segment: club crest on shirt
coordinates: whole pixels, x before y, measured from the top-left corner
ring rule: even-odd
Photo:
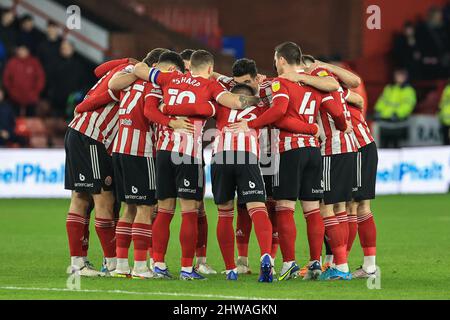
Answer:
[[[274,93],[280,90],[281,86],[279,81],[274,81],[272,84],[272,92]]]
[[[325,70],[323,70],[319,72],[318,75],[320,77],[324,77],[329,76],[328,72]]]

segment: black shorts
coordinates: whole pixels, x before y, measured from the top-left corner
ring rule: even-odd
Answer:
[[[156,196],[158,200],[162,200],[170,198],[177,198],[200,201],[203,199],[204,189],[204,170],[202,165],[199,160],[193,157],[168,151],[161,150],[157,152],[156,159]]]
[[[259,163],[263,177],[264,182],[265,186],[266,195],[268,198],[272,198],[273,194],[273,174],[275,171],[274,169],[275,161],[272,161],[272,155],[269,153],[263,153],[261,152],[260,156]]]
[[[214,200],[217,205],[223,204],[234,199],[237,191],[237,202],[240,205],[252,202],[260,202],[265,203],[266,199],[264,182],[262,176],[258,161],[256,156],[247,152],[221,152],[214,155],[212,159],[211,166],[212,192],[213,190]],[[245,162],[238,162],[237,159],[245,159]]]
[[[119,200],[128,204],[143,205],[154,205],[157,203],[156,198],[156,183],[154,159],[150,157],[141,157],[117,153],[113,153],[113,160],[115,179],[116,191],[116,195]]]
[[[99,194],[102,190],[109,191],[113,190],[113,172],[112,159],[106,150],[105,145],[71,128],[68,128],[65,137],[65,150],[66,154],[65,169],[65,189],[72,190],[78,192],[86,192],[92,194]]]
[[[308,148],[299,148],[284,152],[279,155],[279,166],[278,171],[273,177],[273,200],[288,200],[297,201],[295,200],[314,201],[321,200],[323,196],[323,190],[321,182],[322,176],[322,165],[320,149],[318,148],[306,147]]]
[[[377,174],[378,159],[378,155],[376,143],[373,142],[361,148],[360,147],[357,157],[357,175],[358,191],[354,193],[354,200],[358,201],[375,199],[376,178]]]
[[[352,200],[354,185],[355,187],[356,161],[357,153],[353,152],[351,153],[347,153],[323,157],[323,175],[324,197],[324,202],[326,205],[347,202]]]
[[[265,190],[267,198],[272,198],[273,196],[273,175],[263,175],[264,184],[265,186]]]

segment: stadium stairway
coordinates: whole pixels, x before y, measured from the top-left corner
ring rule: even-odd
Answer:
[[[105,29],[109,30],[109,48],[107,55],[111,57],[130,57],[143,58],[152,48],[159,47],[164,47],[179,51],[186,48],[203,49],[211,51],[216,56],[216,69],[220,72],[229,72],[233,60],[232,58],[205,46],[204,44],[183,34],[170,30],[147,15],[140,13],[135,6],[135,1],[109,0],[105,6],[105,2],[86,0],[80,0],[76,3],[83,9],[81,14]],[[66,0],[56,0],[57,3],[64,6],[69,6],[73,2]]]

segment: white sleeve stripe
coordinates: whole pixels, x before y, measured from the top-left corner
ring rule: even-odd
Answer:
[[[288,100],[290,99],[288,95],[284,94],[277,94],[273,96],[272,99],[275,99],[281,97],[287,98]]]
[[[149,94],[148,94],[143,98],[145,99],[150,96],[155,97],[160,99],[164,96],[152,93]]]
[[[348,99],[351,93],[351,91],[349,90],[347,90],[347,95],[345,97],[346,101]]]
[[[217,101],[218,101],[221,96],[226,93],[227,93],[229,92],[225,90],[221,92],[215,97],[216,102]]]
[[[214,117],[216,113],[216,109],[214,105],[211,101],[209,101],[207,102],[211,105],[213,112],[213,113],[211,117]]]
[[[111,98],[116,101],[117,101],[121,100],[115,96],[112,90],[108,89],[108,92]]]
[[[335,99],[331,96],[328,96],[322,99],[322,103],[330,100],[334,100]]]

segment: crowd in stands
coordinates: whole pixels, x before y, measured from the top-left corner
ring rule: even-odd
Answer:
[[[33,17],[29,15],[17,16],[12,8],[0,8],[0,146],[37,146],[42,147],[62,145],[67,120],[72,117],[74,105],[81,100],[84,94],[92,85],[95,80],[90,72],[92,65],[75,53],[73,45],[64,38],[63,31],[57,23],[48,20],[46,33],[40,32],[35,26]],[[444,7],[431,7],[423,21],[406,22],[402,32],[394,36],[392,53],[393,71],[392,82],[386,85],[375,106],[373,118],[380,124],[380,147],[385,148],[397,148],[408,138],[409,126],[408,120],[413,113],[421,96],[417,84],[424,81],[431,82],[440,80],[445,83],[437,89],[440,99],[438,110],[444,144],[450,145],[450,81],[446,82],[450,77],[450,3]],[[42,119],[34,122],[32,128],[38,130],[36,134],[30,133],[26,124],[29,119]],[[30,143],[30,139],[39,143]]]
[[[46,33],[40,32],[35,26],[33,16],[25,15],[18,17],[12,8],[5,8],[0,10],[0,105],[0,146],[11,145],[29,145],[30,141],[26,139],[26,132],[21,136],[16,134],[18,130],[16,122],[37,118],[43,120],[49,138],[38,146],[44,147],[55,145],[60,145],[65,128],[65,120],[69,119],[73,113],[73,105],[93,83],[94,79],[90,72],[91,68],[86,61],[76,54],[72,43],[64,38],[62,29],[54,22],[48,20]]]
[[[385,148],[399,148],[408,137],[409,127],[408,120],[413,113],[418,103],[419,90],[423,89],[423,84],[427,83],[426,87],[433,87],[431,94],[437,93],[440,97],[439,108],[434,108],[438,112],[441,123],[443,143],[450,146],[450,82],[445,84],[446,80],[450,79],[450,1],[445,7],[430,7],[425,19],[414,22],[409,21],[405,23],[402,32],[394,36],[392,55],[392,61],[394,69],[392,82],[385,87],[376,104],[374,118],[380,126],[380,147]]]
[[[425,20],[414,22],[409,21],[405,23],[402,33],[395,36],[392,54],[393,62],[395,68],[402,68],[407,69],[412,80],[427,80],[439,78],[448,78],[450,74],[450,3],[443,8],[437,7],[431,7],[428,12]]]

